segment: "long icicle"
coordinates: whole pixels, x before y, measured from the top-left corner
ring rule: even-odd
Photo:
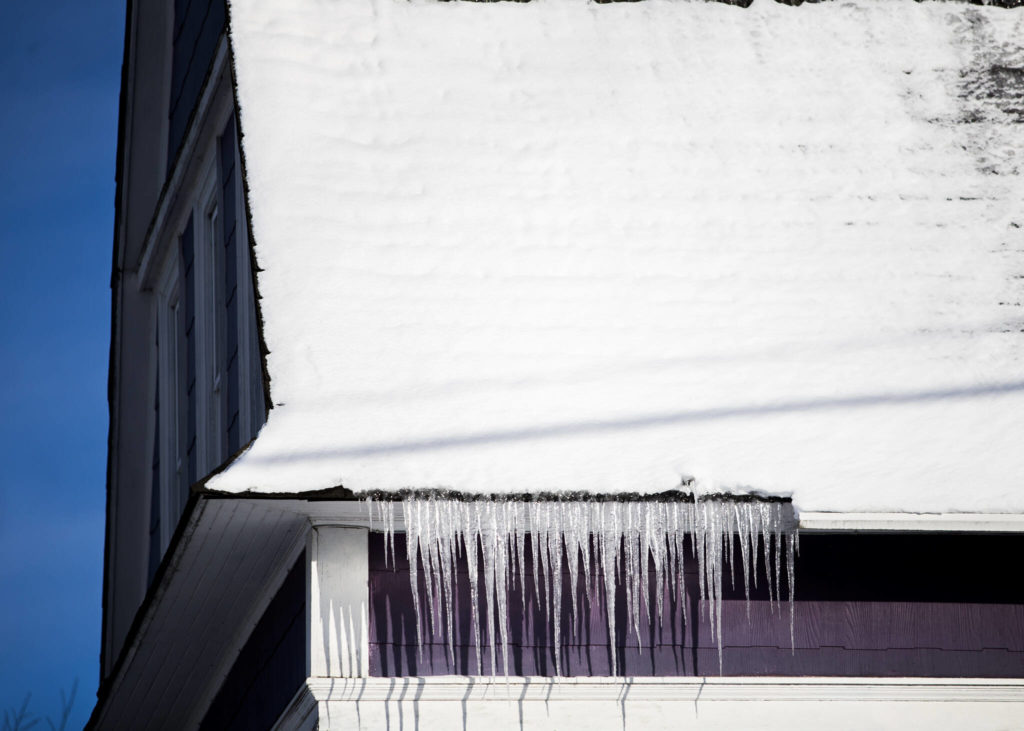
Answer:
[[[680,603],[686,624],[685,539],[687,535],[698,579],[698,596],[706,610],[713,640],[717,643],[721,672],[723,659],[722,610],[725,571],[729,570],[733,589],[737,573],[743,583],[749,620],[751,584],[756,589],[758,552],[763,560],[770,606],[782,600],[782,563],[788,591],[791,645],[795,648],[793,593],[798,534],[780,502],[755,499],[645,500],[541,500],[525,502],[489,499],[463,500],[413,494],[402,501],[419,654],[422,658],[425,630],[435,636],[446,631],[449,661],[454,662],[457,561],[460,552],[466,561],[470,592],[470,621],[476,654],[476,674],[483,674],[483,642],[487,643],[491,675],[498,675],[498,648],[506,677],[509,669],[509,596],[518,577],[524,603],[527,586],[527,560],[532,560],[537,611],[546,619],[552,643],[556,675],[562,675],[562,645],[566,630],[562,625],[563,591],[570,590],[571,633],[587,623],[582,614],[596,608],[590,593],[599,586],[605,597],[612,674],[619,674],[618,632],[632,632],[641,648],[641,617],[661,628],[665,595]],[[394,502],[366,498],[367,509],[384,531],[385,564],[389,553],[394,566]],[[628,614],[625,628],[616,627],[616,592],[623,585]],[[420,566],[427,605],[420,602]],[[737,540],[742,567],[733,566]],[[578,604],[575,592],[581,585],[585,601]],[[562,573],[567,564],[570,582],[562,582]],[[582,585],[577,582],[580,561],[583,567]]]

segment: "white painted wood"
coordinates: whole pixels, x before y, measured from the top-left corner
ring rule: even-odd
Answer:
[[[799,528],[805,531],[848,531],[895,532],[910,531],[935,532],[1024,532],[1024,514],[1000,513],[898,513],[800,512],[798,516]],[[371,520],[369,508],[364,500],[340,501],[324,501],[282,500],[276,501],[280,508],[305,514],[316,520],[343,525],[366,527],[380,531],[382,527],[375,507]],[[403,508],[400,502],[394,505],[394,526],[397,531],[405,531]]]
[[[881,532],[885,531],[970,532],[1024,532],[1024,515],[1018,514],[966,513],[944,514],[886,513],[855,513],[805,512],[799,515],[800,530],[822,531]]]
[[[307,635],[309,652],[309,675],[315,677],[363,677],[368,675],[368,533],[366,529],[323,524],[313,526],[308,547],[309,567],[308,587],[309,591]]]
[[[880,678],[590,678],[586,679],[437,677],[429,678],[308,679],[308,699],[294,702],[293,708],[311,709],[317,701],[320,729],[382,728],[519,730],[580,728],[611,731],[688,728],[713,729],[822,729],[904,728],[983,729],[1016,728],[1024,714],[1024,680],[1011,680]],[[278,728],[293,729],[301,725],[286,725],[284,716]]]
[[[694,700],[715,701],[814,701],[835,700],[866,701],[1005,701],[1024,702],[1024,679],[829,677],[726,677],[712,676],[690,677],[554,677],[428,676],[423,677],[349,679],[338,681],[310,678],[306,683],[317,701],[395,700],[404,685],[415,689],[414,696],[424,701],[479,700],[506,700],[508,687],[518,699],[545,701],[580,701],[618,699],[625,693],[635,701]]]

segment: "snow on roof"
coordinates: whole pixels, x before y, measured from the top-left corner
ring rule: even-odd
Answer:
[[[757,490],[792,496],[798,509],[854,511],[1024,511],[1024,136],[1024,13],[958,4],[863,0],[792,8],[761,0],[749,8],[666,0],[608,4],[555,0],[520,3],[450,3],[433,0],[232,0],[231,30],[274,409],[253,447],[208,486],[223,491],[295,492],[341,485],[354,490],[438,487],[485,492],[546,490],[661,491],[695,474],[708,489]]]

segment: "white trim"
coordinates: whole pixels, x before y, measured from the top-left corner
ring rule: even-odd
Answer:
[[[800,531],[815,532],[1006,532],[1012,533],[1024,532],[1024,514],[995,513],[861,513],[799,512],[798,524]],[[370,527],[366,503],[362,500],[342,501],[302,501],[300,492],[289,508],[309,515],[314,524],[321,522],[354,526]],[[394,528],[400,532],[406,529],[401,501],[394,503]],[[374,510],[372,529],[378,531],[383,529]]]
[[[312,676],[335,678],[344,677],[365,677],[369,675],[369,626],[368,533],[365,528],[320,524],[309,530],[307,545],[307,577],[306,628],[307,672]]]
[[[572,701],[620,700],[627,687],[629,701],[749,701],[753,702],[842,700],[849,701],[950,702],[1024,702],[1024,679],[843,678],[821,677],[638,677],[617,678],[603,677],[579,678],[460,676],[433,676],[393,678],[308,678],[305,684],[315,701],[387,701],[414,696],[419,701],[507,700],[511,689],[512,698],[545,702]]]
[[[1024,514],[975,513],[876,513],[800,512],[799,517],[799,529],[807,531],[879,532],[895,531],[928,532],[1024,532]]]
[[[506,678],[445,676],[441,677],[351,678],[309,678],[274,725],[275,731],[311,731],[315,729],[404,727],[403,718],[412,718],[416,729],[445,729],[458,727],[494,730],[530,728],[651,729],[685,728],[744,729],[748,728],[793,729],[848,728],[1014,728],[1024,702],[1024,680],[893,678],[731,678],[709,677],[681,678]]]

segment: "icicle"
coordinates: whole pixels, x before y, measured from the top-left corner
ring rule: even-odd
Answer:
[[[482,675],[481,631],[479,620],[480,616],[479,603],[480,596],[479,589],[478,556],[480,549],[480,539],[479,512],[471,513],[468,503],[463,508],[464,528],[463,539],[465,543],[465,549],[471,594],[471,622],[476,652],[477,675]],[[410,526],[407,530],[413,530]]]
[[[417,561],[419,546],[418,532],[408,531],[407,536],[407,554],[412,592],[412,597],[416,626],[417,642],[420,660],[422,660],[422,636],[420,614]],[[408,525],[419,524],[418,515],[413,514],[409,508],[419,509],[420,503],[411,506],[406,501],[405,514]],[[476,614],[474,605],[474,616]]]
[[[621,538],[621,529],[616,520],[617,516],[616,505],[611,503],[610,510],[600,512],[601,521],[599,531],[600,540],[598,570],[603,575],[611,660],[611,669],[613,674],[618,674],[615,623],[616,585],[618,577],[619,553]]]
[[[799,533],[794,530],[787,533],[786,548],[787,577],[788,589],[788,597],[790,620],[791,652],[795,655],[795,557],[799,550]]]
[[[758,552],[762,552],[770,606],[782,600],[781,569],[785,560],[790,616],[791,644],[795,653],[794,605],[795,557],[799,547],[795,527],[786,524],[782,503],[757,500],[704,499],[689,501],[567,500],[458,500],[412,495],[402,502],[419,653],[422,658],[424,625],[434,635],[446,631],[449,660],[454,663],[459,553],[466,562],[470,594],[470,620],[476,652],[476,674],[483,674],[483,645],[487,643],[491,675],[497,675],[499,647],[505,676],[509,670],[509,592],[516,588],[516,572],[525,612],[527,544],[529,540],[537,608],[550,627],[556,675],[562,675],[562,609],[565,589],[569,590],[573,634],[587,623],[583,613],[594,609],[593,594],[604,592],[613,673],[618,673],[616,591],[623,586],[628,626],[641,648],[641,603],[650,629],[655,616],[661,629],[666,593],[680,605],[684,624],[687,619],[686,561],[695,560],[699,598],[709,622],[722,670],[724,573],[728,569],[733,589],[738,575],[743,584],[748,619],[752,584],[756,589]],[[366,498],[367,509],[384,533],[385,565],[389,551],[394,566],[394,502]],[[423,569],[424,607],[420,593],[420,564]],[[563,567],[568,563],[568,587],[563,581]],[[735,541],[741,566],[735,566]],[[584,601],[580,603],[576,592],[582,588]],[[691,560],[685,554],[688,535]]]

